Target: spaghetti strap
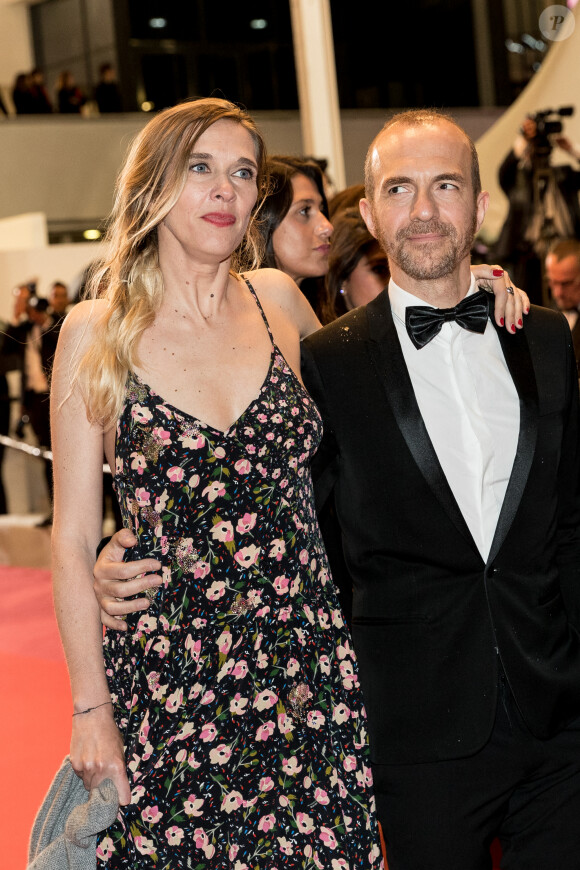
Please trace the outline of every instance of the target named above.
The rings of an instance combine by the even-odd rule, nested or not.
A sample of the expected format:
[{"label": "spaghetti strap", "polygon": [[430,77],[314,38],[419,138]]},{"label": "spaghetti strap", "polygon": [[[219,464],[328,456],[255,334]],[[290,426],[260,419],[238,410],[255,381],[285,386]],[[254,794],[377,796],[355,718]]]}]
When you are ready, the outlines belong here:
[{"label": "spaghetti strap", "polygon": [[253,296],[256,302],[256,303],[266,327],[273,347],[276,347],[273,335],[268,321],[258,296],[249,279],[247,278],[243,278]]}]

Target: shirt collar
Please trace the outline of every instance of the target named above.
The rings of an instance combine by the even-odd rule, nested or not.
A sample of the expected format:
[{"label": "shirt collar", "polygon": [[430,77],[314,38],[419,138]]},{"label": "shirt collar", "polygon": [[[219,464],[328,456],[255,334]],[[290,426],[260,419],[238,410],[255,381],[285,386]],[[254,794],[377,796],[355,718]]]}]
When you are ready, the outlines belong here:
[{"label": "shirt collar", "polygon": [[[406,291],[394,282],[392,277],[389,282],[388,289],[389,298],[392,310],[394,316],[403,323],[405,323],[405,308],[417,305],[431,307],[436,307]],[[475,278],[471,273],[470,286],[466,296],[472,295],[477,290]]]}]

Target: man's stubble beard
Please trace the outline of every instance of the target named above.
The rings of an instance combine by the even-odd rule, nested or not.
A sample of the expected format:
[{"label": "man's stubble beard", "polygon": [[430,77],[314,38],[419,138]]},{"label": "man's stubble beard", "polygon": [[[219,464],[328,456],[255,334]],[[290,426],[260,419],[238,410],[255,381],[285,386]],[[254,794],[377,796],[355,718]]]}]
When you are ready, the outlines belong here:
[{"label": "man's stubble beard", "polygon": [[[394,263],[407,275],[415,280],[437,280],[451,274],[461,261],[470,254],[477,227],[477,215],[474,207],[471,223],[467,232],[460,236],[454,226],[435,219],[427,222],[415,221],[397,231],[394,242],[390,243],[384,235],[380,233],[379,240],[390,261]],[[437,233],[444,235],[448,242],[442,251],[438,243],[427,242],[424,246],[417,248],[417,242],[413,242],[414,248],[405,244],[409,236],[415,235]],[[435,246],[439,250],[431,250]]]}]

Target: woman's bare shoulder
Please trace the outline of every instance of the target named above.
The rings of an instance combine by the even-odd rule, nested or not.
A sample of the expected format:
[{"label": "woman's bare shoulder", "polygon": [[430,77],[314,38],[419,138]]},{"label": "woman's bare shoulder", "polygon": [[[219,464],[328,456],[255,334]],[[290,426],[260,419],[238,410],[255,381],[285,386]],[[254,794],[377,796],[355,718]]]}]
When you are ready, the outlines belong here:
[{"label": "woman's bare shoulder", "polygon": [[105,300],[99,299],[84,300],[75,304],[71,309],[64,320],[60,334],[64,339],[69,340],[75,338],[80,338],[84,335],[90,336],[96,324],[99,320],[106,312],[108,308],[108,304]]},{"label": "woman's bare shoulder", "polygon": [[312,308],[298,286],[290,276],[279,270],[271,268],[265,268],[246,273],[243,277],[250,282],[256,291],[261,302],[266,308],[270,305],[278,309],[295,325],[301,338],[317,330],[321,325]]}]

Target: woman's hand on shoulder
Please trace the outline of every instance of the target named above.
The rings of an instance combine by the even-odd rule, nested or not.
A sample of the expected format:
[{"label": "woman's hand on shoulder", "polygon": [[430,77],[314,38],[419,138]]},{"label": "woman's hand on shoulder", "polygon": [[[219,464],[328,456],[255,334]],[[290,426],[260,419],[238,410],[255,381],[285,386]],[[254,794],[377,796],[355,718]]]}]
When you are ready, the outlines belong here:
[{"label": "woman's hand on shoulder", "polygon": [[476,281],[483,281],[494,292],[495,299],[494,316],[498,326],[505,326],[508,332],[514,333],[523,327],[523,315],[528,313],[530,308],[530,299],[524,291],[512,284],[511,280],[507,272],[497,265],[492,266],[484,264],[470,266]]},{"label": "woman's hand on shoulder", "polygon": [[321,324],[310,304],[293,279],[288,275],[280,270],[272,268],[264,268],[245,275],[255,288],[261,301],[266,298],[276,305],[288,315],[297,329],[301,339],[321,328]]}]

